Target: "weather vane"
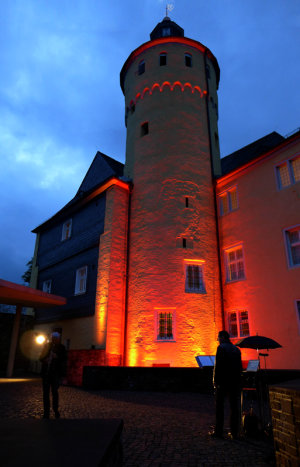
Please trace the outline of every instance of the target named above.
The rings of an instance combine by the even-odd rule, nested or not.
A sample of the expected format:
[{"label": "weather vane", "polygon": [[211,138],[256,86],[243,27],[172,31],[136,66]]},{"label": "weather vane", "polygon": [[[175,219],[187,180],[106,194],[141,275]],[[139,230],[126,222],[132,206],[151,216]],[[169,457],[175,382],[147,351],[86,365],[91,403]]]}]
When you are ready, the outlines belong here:
[{"label": "weather vane", "polygon": [[174,9],[174,5],[173,3],[169,3],[167,4],[166,5],[166,15],[168,18],[168,13],[172,11]]}]

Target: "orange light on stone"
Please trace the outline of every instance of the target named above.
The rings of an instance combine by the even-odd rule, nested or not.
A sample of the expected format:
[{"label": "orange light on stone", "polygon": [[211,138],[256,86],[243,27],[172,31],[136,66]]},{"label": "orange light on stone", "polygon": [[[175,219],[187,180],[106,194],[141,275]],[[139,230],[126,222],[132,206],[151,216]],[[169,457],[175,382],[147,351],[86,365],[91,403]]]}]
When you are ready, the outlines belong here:
[{"label": "orange light on stone", "polygon": [[[128,115],[127,126],[126,161],[124,172],[133,182],[130,216],[127,312],[127,364],[141,366],[166,365],[177,367],[198,366],[195,358],[199,353],[211,355],[215,352],[217,335],[222,326],[221,294],[219,277],[214,192],[211,175],[212,165],[218,166],[218,152],[211,137],[217,130],[217,121],[209,121],[205,97],[208,92],[217,102],[218,65],[206,48],[194,41],[179,37],[169,37],[165,39],[151,41],[134,51],[127,60],[121,72],[121,86],[125,96],[126,106],[136,104],[135,110]],[[163,74],[161,69],[149,66],[142,77],[137,74],[138,60],[143,59],[150,64],[157,59],[157,44],[166,44],[162,48],[175,59],[168,63],[167,74]],[[188,290],[186,283],[186,264],[203,266],[205,281],[205,290]],[[178,66],[186,48],[202,66],[191,68]],[[216,72],[214,85],[207,84],[204,68],[208,58]],[[169,310],[173,317],[167,323],[169,327],[166,333],[157,331],[166,318],[157,316],[160,310]],[[145,136],[138,130],[145,121],[149,122],[149,130]],[[186,210],[186,197],[191,201]],[[213,146],[214,154],[210,153]]]},{"label": "orange light on stone", "polygon": [[103,305],[99,307],[98,314],[99,327],[102,331],[103,330],[106,328],[106,323],[107,313],[105,305]]},{"label": "orange light on stone", "polygon": [[205,263],[205,260],[199,259],[184,259],[184,262],[188,263],[192,263],[199,264]]},{"label": "orange light on stone", "polygon": [[100,341],[103,347],[105,346],[107,362],[110,365],[119,365],[123,362],[124,344],[125,312],[126,276],[126,256],[127,234],[128,210],[129,189],[128,185],[122,184],[115,184],[106,191],[106,207],[104,231],[100,238],[100,245],[97,280],[96,303],[95,340],[96,344]]},{"label": "orange light on stone", "polygon": [[137,349],[135,349],[131,348],[128,354],[128,366],[139,366],[138,363],[137,358],[138,354],[137,353]]}]

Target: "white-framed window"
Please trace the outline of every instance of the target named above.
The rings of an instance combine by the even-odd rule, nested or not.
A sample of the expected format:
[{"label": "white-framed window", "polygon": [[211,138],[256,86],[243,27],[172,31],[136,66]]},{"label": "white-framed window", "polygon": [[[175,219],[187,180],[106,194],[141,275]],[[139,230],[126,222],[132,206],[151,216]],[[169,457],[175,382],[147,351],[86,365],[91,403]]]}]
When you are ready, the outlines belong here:
[{"label": "white-framed window", "polygon": [[282,189],[287,187],[300,181],[300,155],[283,162],[276,167],[276,172],[279,189]]},{"label": "white-framed window", "polygon": [[293,267],[300,266],[300,226],[298,226],[288,229],[285,230],[285,240],[286,246],[289,265],[291,267]]},{"label": "white-framed window", "polygon": [[76,270],[75,292],[75,296],[76,295],[82,294],[86,292],[87,274],[88,267],[86,266],[84,266]]},{"label": "white-framed window", "polygon": [[47,293],[51,293],[52,284],[52,280],[50,278],[49,280],[43,281],[42,287],[42,291]]},{"label": "white-framed window", "polygon": [[238,310],[236,311],[232,311],[227,313],[228,321],[228,331],[230,335],[230,337],[235,338],[241,337],[246,337],[250,335],[249,322],[248,315],[248,311],[244,310]]},{"label": "white-framed window", "polygon": [[72,225],[72,219],[70,219],[65,222],[64,222],[62,230],[62,236],[61,240],[63,241],[69,239],[71,237]]},{"label": "white-framed window", "polygon": [[300,335],[300,300],[296,300],[296,311],[297,315],[298,331]]},{"label": "white-framed window", "polygon": [[156,341],[162,342],[166,342],[175,341],[175,320],[176,316],[175,312],[176,308],[155,308],[155,331]]},{"label": "white-framed window", "polygon": [[204,261],[200,261],[194,260],[193,261],[185,260],[185,292],[190,293],[206,293],[204,278],[203,265],[204,267]]},{"label": "white-framed window", "polygon": [[235,186],[225,191],[218,196],[219,200],[219,204],[220,214],[222,216],[227,214],[237,209],[238,209],[237,187]]},{"label": "white-framed window", "polygon": [[225,249],[225,254],[226,276],[226,281],[229,282],[241,280],[245,279],[244,255],[243,250],[243,245],[238,245],[231,248]]}]

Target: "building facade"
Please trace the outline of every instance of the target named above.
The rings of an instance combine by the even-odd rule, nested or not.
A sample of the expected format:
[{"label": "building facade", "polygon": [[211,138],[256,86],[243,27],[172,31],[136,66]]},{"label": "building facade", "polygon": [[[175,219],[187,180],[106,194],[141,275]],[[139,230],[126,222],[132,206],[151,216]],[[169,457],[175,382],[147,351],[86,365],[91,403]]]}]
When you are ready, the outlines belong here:
[{"label": "building facade", "polygon": [[[270,352],[268,364],[275,368],[300,368],[299,312],[300,308],[300,208],[300,164],[299,133],[286,139],[275,132],[220,160],[218,130],[218,103],[217,92],[220,73],[217,61],[209,49],[198,42],[185,37],[182,29],[167,17],[151,33],[150,40],[132,52],[121,69],[121,85],[125,98],[125,117],[127,134],[125,167],[102,153],[97,154],[82,184],[73,200],[54,216],[36,229],[37,241],[31,285],[67,297],[69,303],[59,310],[36,310],[37,327],[48,332],[54,327],[60,327],[73,364],[81,366],[85,364],[144,366],[197,366],[195,356],[215,354],[218,331],[225,327],[234,339],[258,333],[273,338],[282,344],[282,349]],[[242,351],[246,361],[252,356],[251,351]]]},{"label": "building facade", "polygon": [[[224,160],[224,173],[226,162],[231,169],[217,180],[216,189],[219,203],[218,204],[224,309],[226,326],[232,337],[241,338],[245,335],[262,335],[269,336],[282,345],[282,349],[271,350],[267,359],[268,366],[274,368],[287,368],[300,369],[300,356],[299,297],[300,289],[300,227],[299,223],[300,205],[300,132],[286,139],[274,133],[248,147],[229,157],[231,161]],[[242,355],[255,358],[256,352],[244,350]],[[243,164],[239,166],[233,159],[242,160]],[[257,157],[249,159],[256,150]]]}]

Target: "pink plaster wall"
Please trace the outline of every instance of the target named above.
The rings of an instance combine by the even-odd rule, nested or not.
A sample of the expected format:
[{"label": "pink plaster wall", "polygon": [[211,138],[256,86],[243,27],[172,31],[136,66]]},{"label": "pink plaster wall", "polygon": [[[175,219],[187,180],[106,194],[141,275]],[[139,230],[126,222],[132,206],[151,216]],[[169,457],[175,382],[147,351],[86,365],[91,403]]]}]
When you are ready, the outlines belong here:
[{"label": "pink plaster wall", "polygon": [[[267,368],[300,369],[300,344],[299,325],[296,312],[296,300],[300,299],[300,267],[289,268],[284,237],[284,229],[300,224],[300,182],[282,190],[278,189],[275,172],[276,165],[300,152],[300,143],[296,141],[273,153],[259,162],[252,165],[248,168],[219,180],[217,188],[218,194],[234,185],[237,185],[239,209],[219,218],[221,243],[222,250],[235,244],[243,243],[246,279],[226,284],[224,258],[222,266],[224,289],[224,307],[226,312],[242,309],[248,310],[251,336],[257,334],[273,338],[282,345],[282,349],[270,350],[267,360]],[[256,351],[243,351],[244,358],[256,358]]]}]

